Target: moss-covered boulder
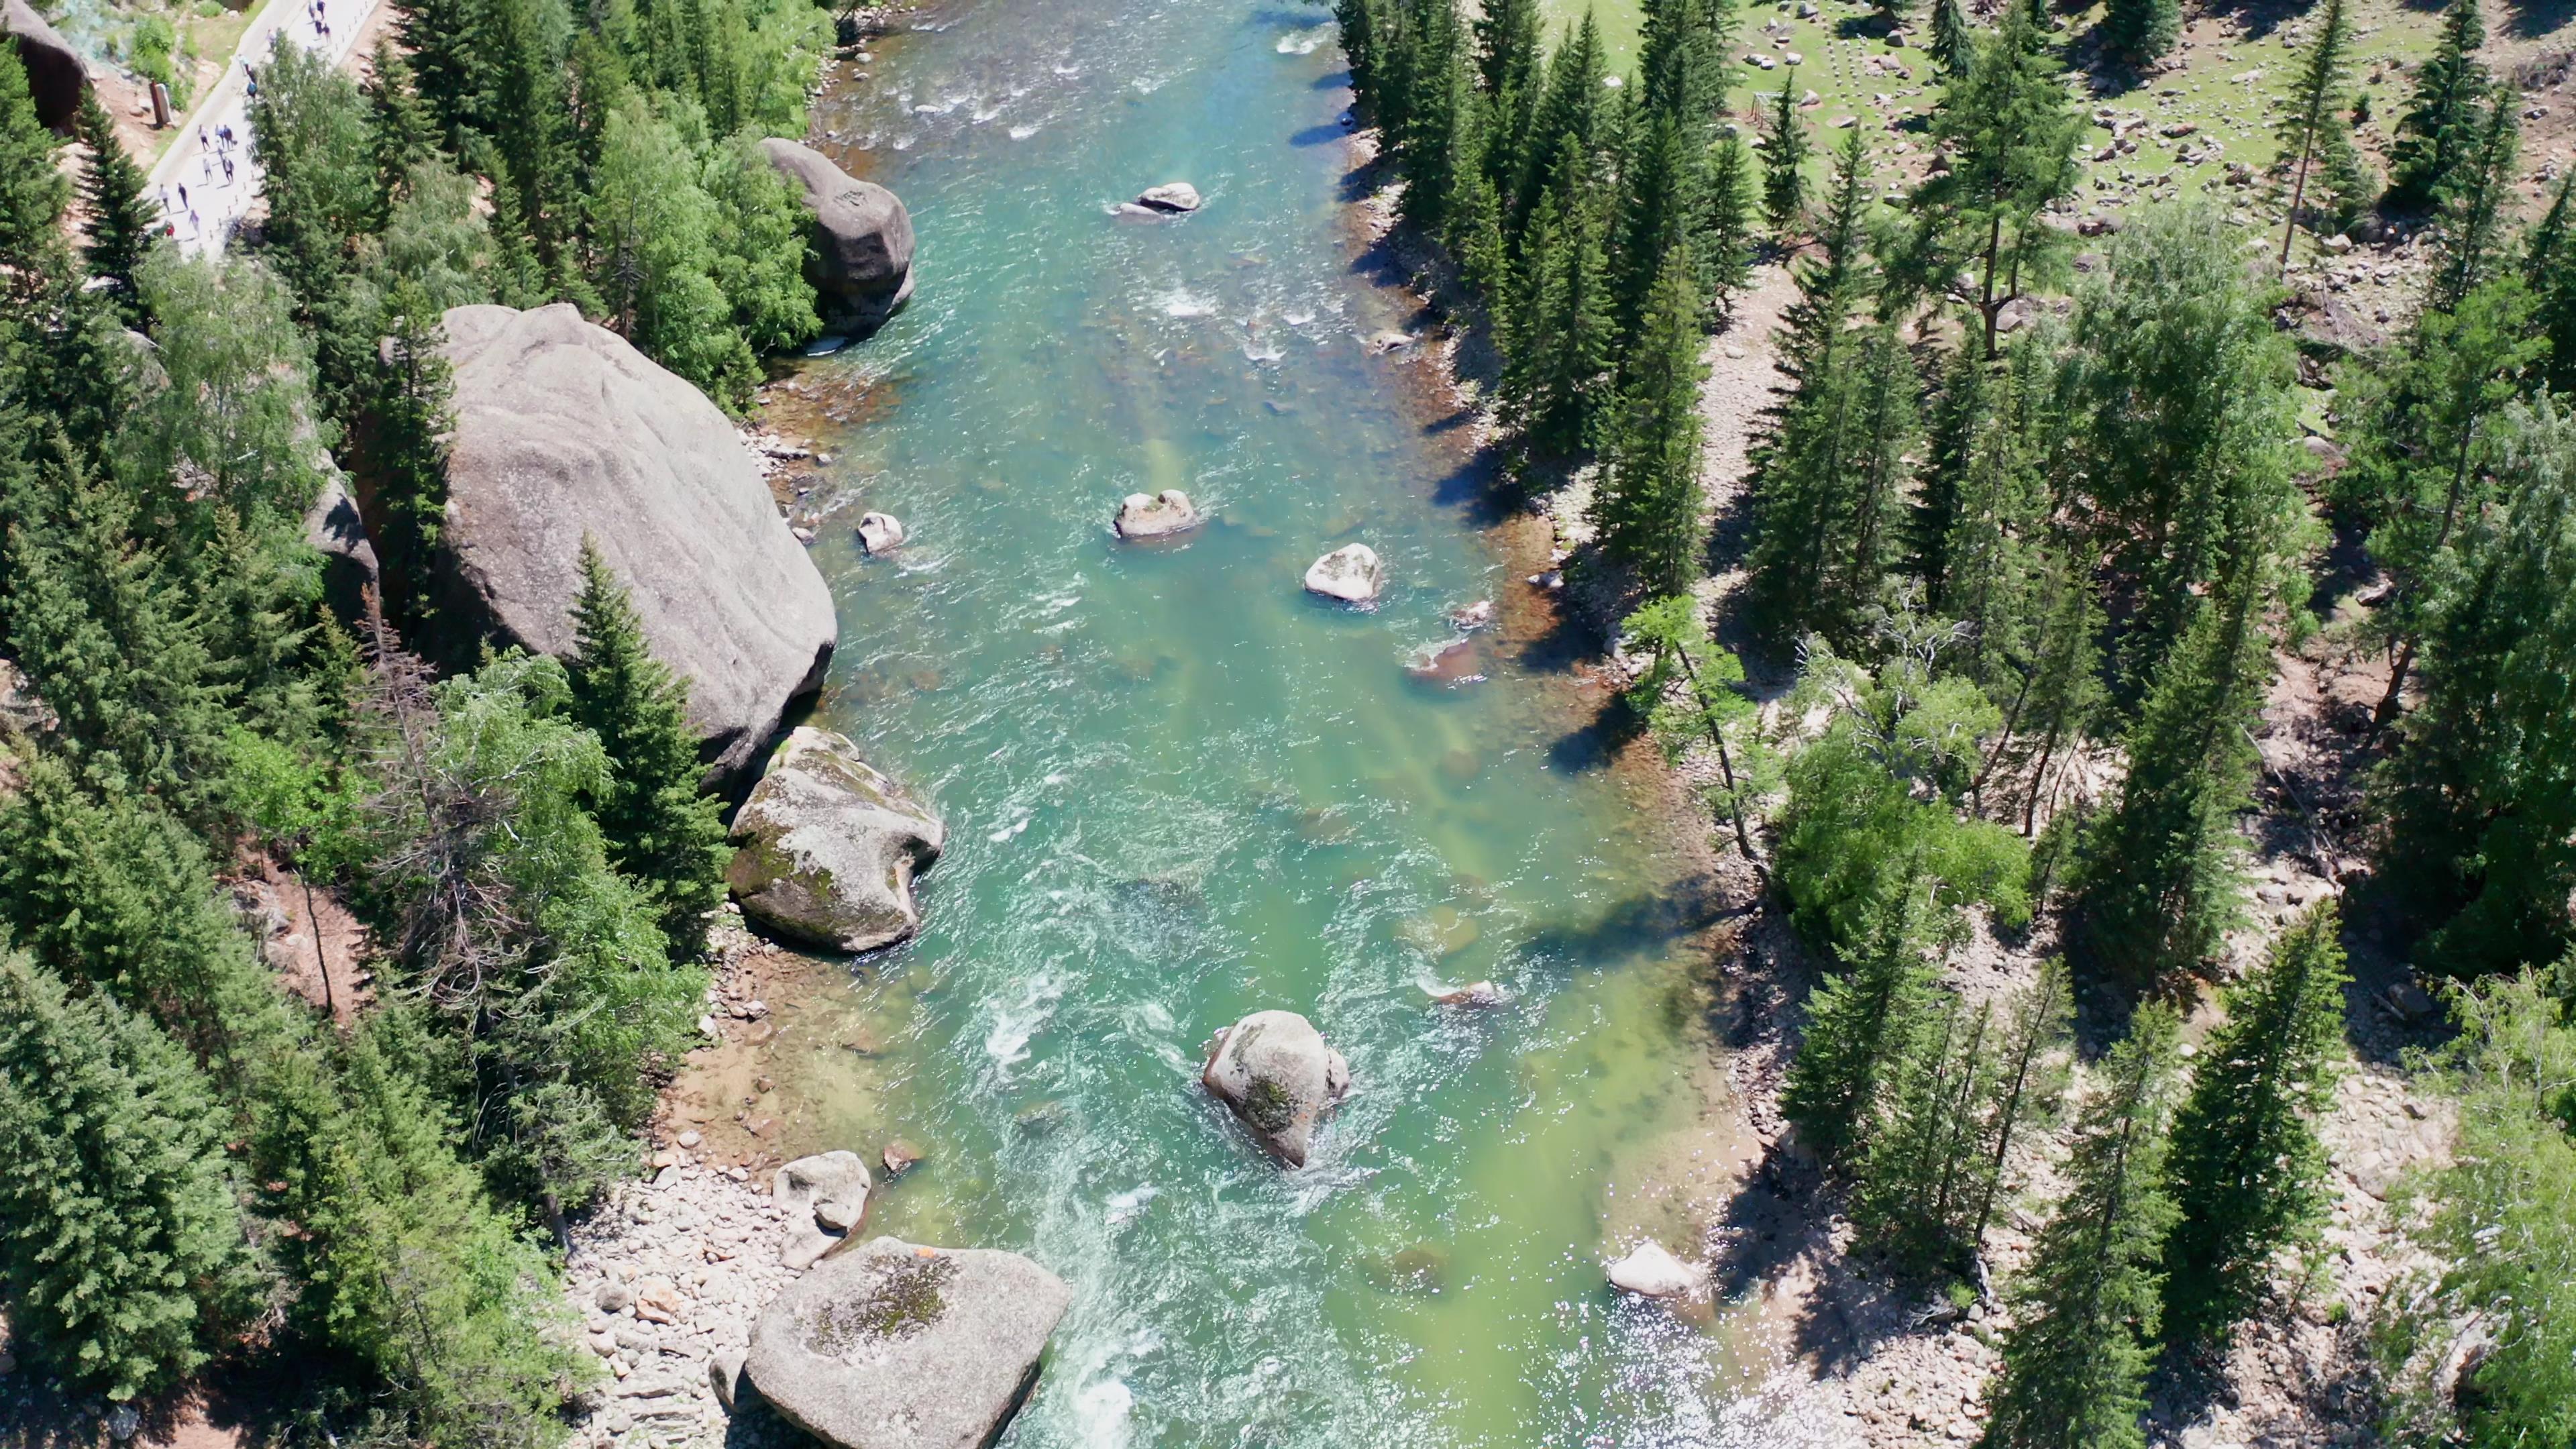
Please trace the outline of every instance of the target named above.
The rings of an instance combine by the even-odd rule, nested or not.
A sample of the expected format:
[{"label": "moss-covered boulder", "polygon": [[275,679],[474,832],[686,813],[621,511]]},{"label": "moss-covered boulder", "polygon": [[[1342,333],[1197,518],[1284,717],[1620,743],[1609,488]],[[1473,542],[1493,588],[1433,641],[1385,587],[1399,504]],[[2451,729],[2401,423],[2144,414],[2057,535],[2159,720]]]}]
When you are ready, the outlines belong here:
[{"label": "moss-covered boulder", "polygon": [[1344,1057],[1327,1046],[1317,1029],[1301,1014],[1276,1010],[1253,1013],[1219,1034],[1212,1044],[1202,1075],[1203,1087],[1229,1106],[1263,1148],[1291,1168],[1305,1165],[1317,1123],[1350,1089],[1350,1073]]},{"label": "moss-covered boulder", "polygon": [[998,1439],[1037,1379],[1042,1351],[1072,1297],[1066,1283],[1027,1258],[1005,1251],[936,1249],[882,1237],[824,1261],[765,1307],[755,1325],[745,1367],[752,1384],[780,1415],[828,1444],[845,1449],[983,1449]]},{"label": "moss-covered boulder", "polygon": [[936,861],[944,846],[944,823],[861,757],[855,745],[841,734],[800,726],[781,743],[735,821],[732,837],[737,849],[727,875],[730,888],[751,924],[797,944],[856,953],[899,941],[916,931],[921,917],[911,888],[916,875]]}]

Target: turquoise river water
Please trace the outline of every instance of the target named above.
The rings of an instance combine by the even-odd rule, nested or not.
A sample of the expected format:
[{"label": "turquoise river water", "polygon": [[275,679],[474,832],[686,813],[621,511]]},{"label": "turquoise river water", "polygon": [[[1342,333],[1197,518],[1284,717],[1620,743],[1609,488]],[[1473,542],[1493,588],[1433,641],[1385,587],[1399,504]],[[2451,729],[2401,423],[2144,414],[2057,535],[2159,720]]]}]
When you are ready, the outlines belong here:
[{"label": "turquoise river water", "polygon": [[[804,386],[861,401],[825,430],[819,559],[838,597],[843,645],[818,713],[944,814],[951,848],[923,885],[927,929],[794,1002],[761,1059],[787,1151],[919,1141],[931,1159],[872,1201],[867,1232],[1024,1250],[1072,1282],[1077,1296],[1011,1443],[1034,1446],[1625,1446],[1760,1443],[1732,1324],[1615,1302],[1599,1274],[1603,1250],[1642,1227],[1686,1247],[1687,1206],[1637,1200],[1724,1160],[1736,1146],[1696,1018],[1693,951],[1675,924],[1692,862],[1648,809],[1655,791],[1599,762],[1563,670],[1521,664],[1544,613],[1501,550],[1455,429],[1406,363],[1364,346],[1408,305],[1373,283],[1351,205],[1343,66],[1323,7],[1280,0],[949,0],[916,12],[816,106],[822,144],[907,199],[919,234],[917,298],[874,340],[804,367]],[[1304,1171],[1276,1169],[1195,1086],[1203,1042],[1248,1010],[1304,1011],[1351,1061],[1357,1085]],[[1473,684],[1425,683],[1405,670],[1459,602],[1492,597],[1511,620]],[[1106,526],[1122,494],[1184,486],[1215,520],[1179,547],[1121,546]],[[1329,607],[1297,586],[1313,557],[1358,539],[1384,556],[1392,584],[1374,612]],[[1193,181],[1208,204],[1178,222],[1113,214],[1144,185]],[[863,559],[851,526],[863,507],[901,516],[912,543],[891,559]],[[1488,977],[1514,999],[1483,1013],[1432,1007],[1425,990]]]}]

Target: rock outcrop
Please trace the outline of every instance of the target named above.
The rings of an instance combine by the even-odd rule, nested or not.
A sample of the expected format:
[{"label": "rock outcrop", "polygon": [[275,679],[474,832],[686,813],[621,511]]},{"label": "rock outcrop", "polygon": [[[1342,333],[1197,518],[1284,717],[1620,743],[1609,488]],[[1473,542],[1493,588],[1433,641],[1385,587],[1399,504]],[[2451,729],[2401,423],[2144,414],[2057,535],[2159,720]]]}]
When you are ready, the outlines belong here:
[{"label": "rock outcrop", "polygon": [[1186,493],[1175,489],[1168,489],[1151,496],[1139,492],[1125,496],[1114,520],[1114,528],[1121,538],[1134,540],[1147,540],[1172,536],[1197,528],[1204,520]]},{"label": "rock outcrop", "polygon": [[815,220],[805,274],[831,309],[869,326],[882,322],[909,299],[913,285],[914,234],[907,208],[889,189],[851,177],[821,153],[796,141],[770,137],[760,143],[772,167],[802,190],[804,203]]},{"label": "rock outcrop", "polygon": [[69,131],[89,83],[86,67],[77,51],[44,18],[29,0],[6,0],[0,7],[0,24],[15,42],[40,123],[56,131]]},{"label": "rock outcrop", "polygon": [[778,1169],[773,1182],[773,1197],[786,1211],[786,1239],[781,1248],[781,1260],[785,1267],[799,1271],[812,1265],[861,1223],[872,1183],[865,1161],[853,1151],[836,1150],[791,1161]]},{"label": "rock outcrop", "polygon": [[857,525],[857,531],[864,549],[870,556],[883,556],[902,546],[907,536],[903,524],[895,516],[881,512],[872,511],[864,514]]},{"label": "rock outcrop", "polygon": [[1362,604],[1373,602],[1383,587],[1384,570],[1378,557],[1368,545],[1353,543],[1318,558],[1305,573],[1302,583],[1307,591],[1349,603]]},{"label": "rock outcrop", "polygon": [[780,1416],[838,1449],[985,1449],[999,1437],[1035,1382],[1043,1349],[1072,1297],[1065,1282],[1022,1255],[1002,1251],[939,1249],[882,1237],[821,1264],[763,1309],[754,1329],[745,1368],[750,1382]]},{"label": "rock outcrop", "polygon": [[911,890],[913,877],[936,861],[944,846],[944,823],[866,762],[849,738],[817,728],[799,727],[782,743],[737,816],[731,835],[737,847],[727,880],[747,919],[774,934],[804,945],[855,953],[875,949],[911,935],[921,919]]},{"label": "rock outcrop", "polygon": [[446,354],[455,371],[448,506],[438,567],[445,610],[463,635],[447,651],[462,656],[487,633],[495,643],[565,657],[577,647],[571,609],[579,591],[581,542],[590,536],[626,587],[656,656],[689,682],[691,718],[722,782],[749,772],[792,701],[817,689],[838,639],[833,603],[822,577],[788,529],[732,423],[696,389],[563,303],[524,312],[490,304],[459,307],[445,313]]},{"label": "rock outcrop", "polygon": [[1216,1037],[1203,1070],[1202,1086],[1230,1107],[1264,1149],[1291,1168],[1305,1165],[1318,1121],[1349,1092],[1350,1075],[1346,1060],[1327,1045],[1315,1027],[1301,1014],[1277,1010],[1252,1013]]},{"label": "rock outcrop", "polygon": [[344,622],[354,623],[364,616],[366,592],[380,588],[381,566],[357,504],[335,469],[305,517],[305,541],[322,555],[324,592],[327,603]]},{"label": "rock outcrop", "polygon": [[1202,198],[1192,184],[1184,182],[1173,182],[1154,186],[1145,190],[1136,198],[1135,205],[1154,211],[1169,214],[1180,214],[1195,211],[1202,205]]}]

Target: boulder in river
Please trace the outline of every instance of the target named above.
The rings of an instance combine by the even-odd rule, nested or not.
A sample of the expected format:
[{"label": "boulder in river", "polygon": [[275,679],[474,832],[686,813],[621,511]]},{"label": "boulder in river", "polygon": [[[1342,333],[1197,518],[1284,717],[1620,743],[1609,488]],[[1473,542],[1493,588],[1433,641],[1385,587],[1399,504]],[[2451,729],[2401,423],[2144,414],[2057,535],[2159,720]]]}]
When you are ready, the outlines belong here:
[{"label": "boulder in river", "polygon": [[1606,1275],[1613,1286],[1624,1292],[1652,1298],[1679,1298],[1698,1290],[1702,1275],[1655,1242],[1645,1241],[1606,1267]]},{"label": "boulder in river", "polygon": [[871,556],[880,556],[891,552],[905,542],[906,532],[900,520],[887,513],[872,511],[864,514],[858,524],[858,533],[863,546]]},{"label": "boulder in river", "polygon": [[911,882],[936,860],[945,845],[941,819],[864,761],[849,738],[813,727],[799,726],[780,744],[765,773],[737,815],[731,834],[737,848],[726,879],[749,922],[798,943],[856,954],[908,937],[920,924]]},{"label": "boulder in river", "polygon": [[1472,1008],[1489,1008],[1505,1004],[1509,998],[1497,984],[1489,980],[1478,980],[1460,988],[1434,993],[1431,1000],[1437,1005]]},{"label": "boulder in river", "polygon": [[791,1161],[778,1169],[773,1182],[773,1200],[787,1213],[786,1236],[780,1255],[785,1266],[800,1271],[817,1261],[860,1223],[872,1184],[866,1163],[856,1152],[836,1150]]},{"label": "boulder in river", "polygon": [[914,234],[907,208],[889,189],[851,177],[824,155],[796,141],[767,137],[760,146],[773,168],[802,191],[804,203],[814,221],[806,268],[807,279],[823,297],[829,311],[849,315],[865,327],[880,323],[909,300],[913,285]]},{"label": "boulder in river", "polygon": [[1197,528],[1204,520],[1186,493],[1176,489],[1167,489],[1152,497],[1140,492],[1126,495],[1113,522],[1119,537],[1134,540],[1146,540],[1167,537]]},{"label": "boulder in river", "polygon": [[1384,570],[1378,557],[1368,545],[1353,543],[1318,558],[1305,573],[1303,583],[1307,591],[1353,604],[1367,604],[1376,599],[1383,586]]},{"label": "boulder in river", "polygon": [[1135,204],[1146,209],[1167,214],[1181,214],[1195,211],[1203,204],[1201,196],[1191,184],[1184,182],[1172,182],[1151,187],[1142,192],[1136,199]]},{"label": "boulder in river", "polygon": [[14,41],[26,76],[39,123],[58,131],[68,131],[72,126],[82,98],[89,88],[88,72],[79,52],[56,31],[29,0],[6,0],[0,7],[0,24]]},{"label": "boulder in river", "polygon": [[1014,1252],[933,1248],[882,1237],[823,1262],[764,1307],[752,1331],[745,1373],[780,1416],[837,1449],[985,1449],[999,1438],[1035,1383],[1046,1342],[1071,1301],[1069,1286],[1052,1273]]},{"label": "boulder in river", "polygon": [[1494,601],[1490,599],[1480,599],[1451,609],[1448,614],[1448,621],[1452,627],[1462,632],[1472,632],[1489,627],[1495,622],[1496,612]]},{"label": "boulder in river", "polygon": [[455,631],[442,652],[469,664],[484,640],[567,658],[577,647],[571,609],[580,590],[582,540],[591,538],[630,595],[654,654],[690,684],[689,716],[723,782],[752,770],[791,702],[817,689],[838,640],[833,601],[821,575],[790,532],[733,424],[698,391],[565,303],[524,311],[493,305],[460,306],[445,313],[446,356],[454,368],[453,429],[437,587]]},{"label": "boulder in river", "polygon": [[1330,1048],[1308,1019],[1294,1012],[1274,1010],[1253,1013],[1217,1035],[1203,1070],[1203,1087],[1230,1107],[1264,1149],[1290,1167],[1301,1167],[1307,1162],[1317,1121],[1349,1092],[1350,1072],[1344,1057]]}]

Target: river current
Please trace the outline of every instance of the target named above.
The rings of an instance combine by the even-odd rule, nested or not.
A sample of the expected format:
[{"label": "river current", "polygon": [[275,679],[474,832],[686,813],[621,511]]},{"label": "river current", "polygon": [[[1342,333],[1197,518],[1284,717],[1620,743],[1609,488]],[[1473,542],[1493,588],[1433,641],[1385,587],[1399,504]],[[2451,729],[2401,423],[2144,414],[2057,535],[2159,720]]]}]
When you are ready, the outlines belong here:
[{"label": "river current", "polygon": [[[1367,345],[1411,310],[1377,282],[1353,211],[1343,63],[1323,7],[1258,0],[948,0],[913,13],[816,104],[817,143],[906,199],[918,230],[917,296],[875,339],[804,367],[806,384],[863,399],[824,432],[819,560],[837,595],[843,642],[817,716],[937,806],[951,829],[918,940],[840,971],[781,1016],[764,1056],[785,1151],[917,1141],[931,1156],[872,1200],[867,1232],[1028,1252],[1075,1286],[1041,1386],[1008,1441],[1021,1447],[1701,1446],[1761,1440],[1730,1321],[1614,1301],[1599,1264],[1640,1231],[1689,1248],[1688,1185],[1717,1175],[1737,1147],[1699,1014],[1708,947],[1684,934],[1694,857],[1653,814],[1655,788],[1607,767],[1547,636],[1545,610],[1496,542],[1484,481],[1411,362]],[[1304,1171],[1280,1171],[1195,1086],[1203,1042],[1246,1011],[1303,1011],[1350,1060],[1357,1084]],[[1180,545],[1122,546],[1107,527],[1122,494],[1184,487],[1213,520]],[[1303,596],[1305,565],[1352,540],[1383,556],[1391,584],[1373,612]],[[1406,664],[1451,637],[1447,609],[1491,597],[1507,614],[1462,683],[1415,679]],[[1169,179],[1194,182],[1207,204],[1178,221],[1116,215],[1116,203]],[[862,508],[898,514],[912,541],[891,559],[864,558],[851,528]],[[1511,994],[1499,1010],[1436,1008],[1428,993],[1485,978]]]}]

